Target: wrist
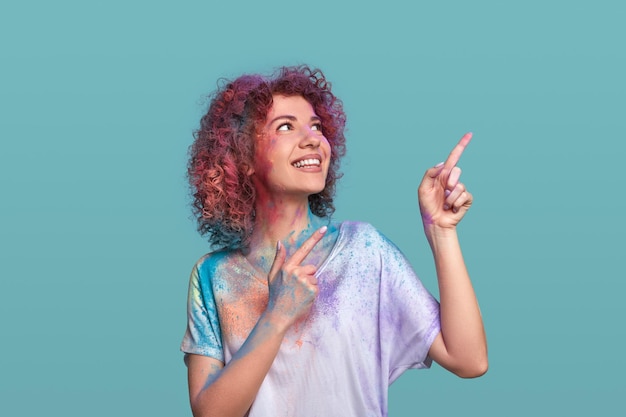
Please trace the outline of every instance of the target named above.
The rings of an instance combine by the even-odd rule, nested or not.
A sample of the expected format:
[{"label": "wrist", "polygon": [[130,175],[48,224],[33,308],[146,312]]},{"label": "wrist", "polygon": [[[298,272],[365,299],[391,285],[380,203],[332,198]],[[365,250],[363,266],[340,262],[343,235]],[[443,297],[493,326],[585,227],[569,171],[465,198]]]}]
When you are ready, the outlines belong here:
[{"label": "wrist", "polygon": [[428,224],[424,223],[424,230],[428,240],[439,240],[456,239],[458,235],[456,226],[444,227],[433,224]]},{"label": "wrist", "polygon": [[258,324],[267,330],[271,330],[281,336],[284,336],[287,331],[292,324],[290,320],[282,315],[272,310],[268,309],[260,316]]},{"label": "wrist", "polygon": [[432,225],[427,227],[425,224],[424,228],[427,239],[433,251],[452,245],[458,245],[458,236],[456,227],[443,227]]}]

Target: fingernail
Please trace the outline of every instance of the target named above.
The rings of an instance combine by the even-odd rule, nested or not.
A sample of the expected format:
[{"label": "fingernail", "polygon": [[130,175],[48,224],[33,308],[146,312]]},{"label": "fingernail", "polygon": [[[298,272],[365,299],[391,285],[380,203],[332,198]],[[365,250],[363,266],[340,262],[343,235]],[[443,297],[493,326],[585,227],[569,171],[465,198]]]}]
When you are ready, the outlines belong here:
[{"label": "fingernail", "polygon": [[452,211],[455,213],[459,212],[458,211],[458,210],[455,206]]},{"label": "fingernail", "polygon": [[319,231],[320,234],[324,234],[327,230],[327,226],[324,226],[320,228]]},{"label": "fingernail", "polygon": [[435,168],[436,168],[440,167],[444,165],[444,162],[442,162],[438,163],[436,166],[435,164]]},{"label": "fingernail", "polygon": [[281,248],[281,242],[279,241],[277,241],[277,250],[280,250]]},{"label": "fingernail", "polygon": [[448,197],[451,193],[451,191],[446,189],[444,192],[445,197]]},{"label": "fingernail", "polygon": [[447,204],[443,204],[445,205],[443,206],[444,210],[447,210],[451,207]]}]

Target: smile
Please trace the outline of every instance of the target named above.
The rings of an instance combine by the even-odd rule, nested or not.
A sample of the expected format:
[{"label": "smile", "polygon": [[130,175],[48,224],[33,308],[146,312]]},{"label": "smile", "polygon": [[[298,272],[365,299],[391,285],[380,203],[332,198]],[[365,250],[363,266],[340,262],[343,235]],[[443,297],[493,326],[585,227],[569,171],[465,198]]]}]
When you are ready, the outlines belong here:
[{"label": "smile", "polygon": [[316,167],[320,166],[321,162],[319,159],[305,159],[303,160],[297,161],[292,164],[293,166],[297,168]]}]

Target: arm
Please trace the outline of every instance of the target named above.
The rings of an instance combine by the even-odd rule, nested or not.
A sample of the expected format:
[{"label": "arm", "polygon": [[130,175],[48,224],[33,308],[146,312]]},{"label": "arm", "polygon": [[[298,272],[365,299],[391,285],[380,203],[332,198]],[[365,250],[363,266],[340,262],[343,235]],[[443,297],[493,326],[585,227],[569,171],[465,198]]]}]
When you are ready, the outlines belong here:
[{"label": "arm", "polygon": [[472,196],[459,181],[461,171],[456,165],[465,147],[471,139],[471,134],[466,134],[452,152],[446,162],[428,170],[419,188],[418,192],[425,233],[432,250],[436,268],[440,295],[440,305],[441,331],[430,348],[429,355],[443,367],[462,377],[476,377],[486,373],[488,366],[486,338],[479,306],[464,262],[457,234],[456,227],[471,205]]},{"label": "arm", "polygon": [[220,416],[218,417],[242,416],[248,411],[261,385],[277,354],[285,334],[289,327],[309,311],[317,294],[316,268],[311,265],[299,265],[317,243],[321,240],[327,229],[323,228],[316,232],[287,260],[285,248],[278,244],[277,253],[268,276],[269,298],[267,309],[261,316],[245,342],[229,363],[225,366],[217,359],[192,354],[188,358],[188,379],[191,408],[195,417]]},{"label": "arm", "polygon": [[287,328],[279,325],[277,321],[272,319],[270,314],[265,313],[261,317],[241,348],[225,367],[219,360],[199,355],[188,355],[188,379],[191,408],[195,417],[222,416],[243,416],[250,407],[277,353]]}]

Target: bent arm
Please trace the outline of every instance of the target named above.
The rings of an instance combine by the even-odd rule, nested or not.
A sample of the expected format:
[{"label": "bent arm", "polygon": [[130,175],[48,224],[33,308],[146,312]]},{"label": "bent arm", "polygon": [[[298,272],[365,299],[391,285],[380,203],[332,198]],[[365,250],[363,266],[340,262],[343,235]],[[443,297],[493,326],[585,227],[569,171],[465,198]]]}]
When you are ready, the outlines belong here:
[{"label": "bent arm", "polygon": [[432,250],[436,268],[440,295],[440,309],[441,331],[430,348],[429,355],[440,365],[461,377],[471,378],[481,376],[487,371],[488,365],[486,336],[478,303],[463,258],[457,234],[455,229],[433,230],[428,239]]},{"label": "bent arm", "polygon": [[267,309],[261,316],[244,343],[225,367],[217,360],[193,355],[189,361],[189,388],[191,405],[194,417],[216,417],[243,416],[247,412],[254,400],[262,383],[278,352],[283,339],[289,327],[301,317],[308,313],[317,294],[316,268],[312,265],[300,265],[306,256],[321,239],[326,231],[326,227],[322,227],[304,242],[287,261],[286,250],[278,241],[276,255],[268,276],[269,298]]},{"label": "bent arm", "polygon": [[242,416],[248,411],[265,377],[277,354],[287,328],[266,313],[262,315],[240,350],[235,354],[230,362],[225,366],[219,360],[199,355],[188,355],[188,378],[190,402],[194,417],[202,417],[217,416],[221,417]]}]

